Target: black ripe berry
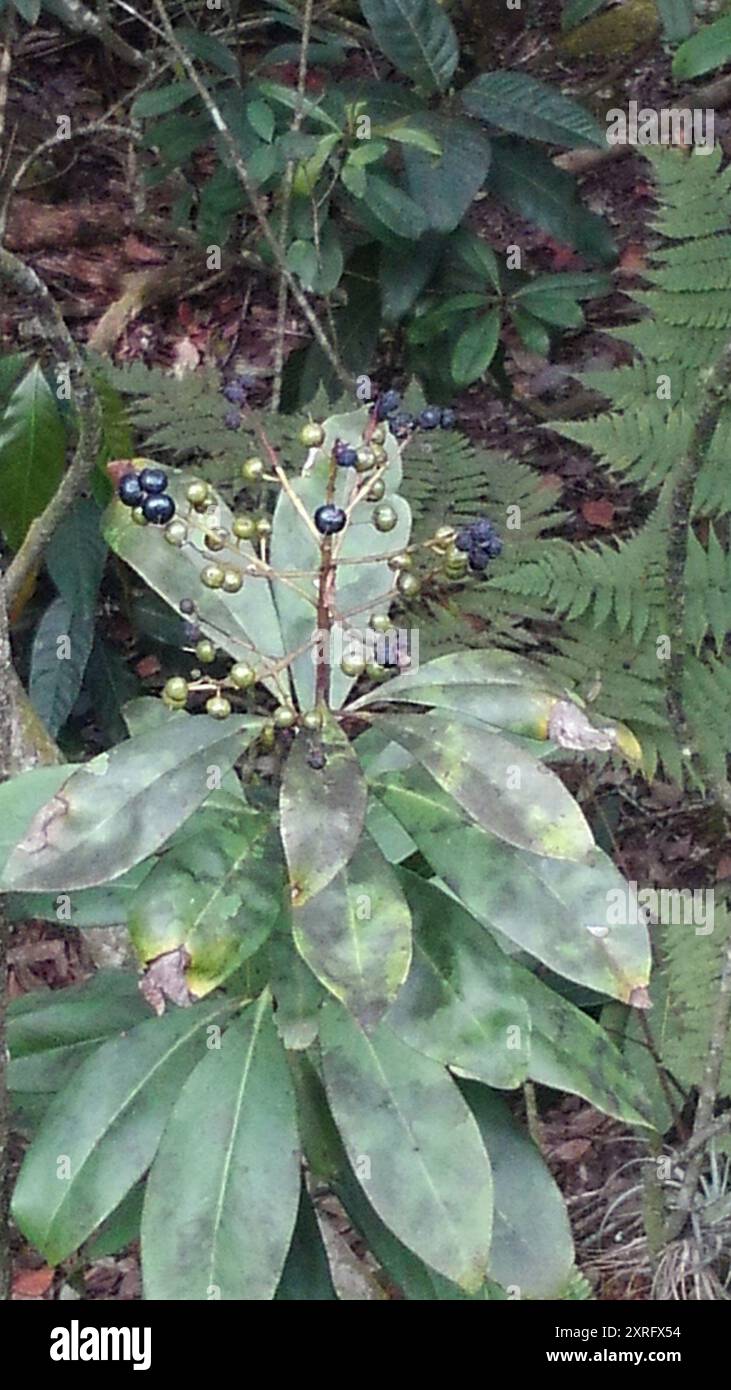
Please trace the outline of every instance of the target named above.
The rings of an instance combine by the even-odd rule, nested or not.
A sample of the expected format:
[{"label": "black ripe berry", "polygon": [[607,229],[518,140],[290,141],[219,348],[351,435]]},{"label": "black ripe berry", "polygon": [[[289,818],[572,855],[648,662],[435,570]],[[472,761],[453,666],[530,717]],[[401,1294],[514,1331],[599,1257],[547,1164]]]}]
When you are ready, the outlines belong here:
[{"label": "black ripe berry", "polygon": [[389,427],[392,434],[398,439],[406,439],[415,426],[416,422],[414,416],[408,412],[398,412],[389,418]]},{"label": "black ripe berry", "polygon": [[342,467],[355,467],[358,461],[358,451],[349,445],[339,440],[335,443],[334,452],[335,462]]},{"label": "black ripe berry", "polygon": [[224,418],[224,425],[226,429],[233,430],[238,430],[241,423],[241,416],[238,410],[232,410],[227,412]]},{"label": "black ripe berry", "polygon": [[167,473],[162,468],[156,467],[144,467],[139,475],[139,480],[140,486],[145,493],[152,495],[158,495],[162,494],[166,491],[168,484],[168,480]]},{"label": "black ripe berry", "polygon": [[148,495],[142,505],[143,515],[147,521],[157,525],[162,525],[170,521],[175,512],[175,501],[168,495]]},{"label": "black ripe berry", "polygon": [[345,527],[347,519],[346,512],[341,508],[333,504],[327,503],[321,506],[315,511],[314,520],[317,530],[323,535],[331,535],[339,532]]},{"label": "black ripe berry", "polygon": [[455,410],[451,408],[446,408],[441,411],[441,428],[451,430],[455,428],[457,418]]},{"label": "black ripe berry", "polygon": [[193,615],[196,611],[196,606],[195,601],[191,598],[184,598],[180,601],[179,606],[180,612],[186,615]]},{"label": "black ripe berry", "polygon": [[393,415],[399,410],[401,403],[401,398],[398,392],[392,389],[384,392],[378,397],[375,408],[375,412],[377,420],[383,420],[387,419]]},{"label": "black ripe berry", "polygon": [[417,422],[419,426],[423,429],[431,430],[439,427],[441,423],[442,413],[441,408],[434,406],[428,406],[419,414]]},{"label": "black ripe berry", "polygon": [[477,573],[484,573],[490,561],[501,554],[503,547],[502,541],[489,518],[480,518],[458,532],[455,541],[456,549],[468,555],[470,569]]},{"label": "black ripe berry", "polygon": [[241,406],[246,403],[246,389],[240,380],[234,379],[223,388],[223,394],[225,399],[232,405]]},{"label": "black ripe berry", "polygon": [[118,495],[123,504],[130,507],[140,505],[143,499],[143,493],[137,473],[128,473],[123,476],[118,485]]}]

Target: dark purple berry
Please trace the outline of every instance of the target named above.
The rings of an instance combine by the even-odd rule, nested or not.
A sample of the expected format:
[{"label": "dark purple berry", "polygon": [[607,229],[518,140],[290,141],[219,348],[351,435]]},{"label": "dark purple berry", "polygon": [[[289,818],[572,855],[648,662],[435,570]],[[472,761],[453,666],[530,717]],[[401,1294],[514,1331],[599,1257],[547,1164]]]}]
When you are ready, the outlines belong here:
[{"label": "dark purple berry", "polygon": [[440,423],[442,428],[446,430],[451,430],[455,428],[457,420],[457,418],[455,410],[451,408],[444,408],[441,413],[441,419]]},{"label": "dark purple berry", "polygon": [[139,483],[143,492],[155,496],[165,493],[168,485],[168,477],[166,472],[162,468],[156,467],[144,467],[139,475]]},{"label": "dark purple berry", "polygon": [[185,623],[183,631],[185,641],[189,644],[193,645],[200,641],[203,635],[201,628],[195,624],[191,623]]},{"label": "dark purple berry", "polygon": [[420,428],[430,430],[440,427],[442,413],[440,408],[435,406],[428,406],[419,414],[417,422]]},{"label": "dark purple berry", "polygon": [[246,389],[240,381],[236,379],[224,386],[223,391],[223,396],[231,405],[242,406],[246,403]]},{"label": "dark purple berry", "polygon": [[396,391],[391,389],[384,392],[377,398],[375,409],[376,418],[381,421],[387,419],[399,411],[401,400],[400,394]]},{"label": "dark purple berry", "polygon": [[233,410],[226,413],[224,420],[225,429],[233,430],[238,430],[241,423],[241,417],[238,410]]},{"label": "dark purple berry", "polygon": [[317,530],[323,535],[331,535],[339,532],[345,527],[347,519],[346,512],[341,508],[333,504],[327,503],[319,507],[314,514],[314,520]]},{"label": "dark purple berry", "polygon": [[389,427],[392,434],[399,439],[405,439],[414,428],[416,423],[414,416],[408,412],[399,412],[389,418]]},{"label": "dark purple berry", "polygon": [[179,611],[185,615],[193,615],[196,611],[196,606],[195,601],[191,598],[184,598],[179,603]]},{"label": "dark purple berry", "polygon": [[483,572],[487,569],[489,562],[489,557],[485,550],[477,546],[473,546],[469,552],[469,568],[475,572]]},{"label": "dark purple berry", "polygon": [[469,552],[472,546],[472,533],[471,528],[467,528],[460,531],[457,535],[454,542],[457,549],[464,552]]},{"label": "dark purple berry", "polygon": [[144,496],[137,473],[128,473],[123,476],[118,485],[118,496],[123,504],[130,507],[134,507],[141,504]]},{"label": "dark purple berry", "polygon": [[335,447],[335,459],[337,464],[342,467],[356,467],[358,460],[358,453],[356,449],[351,446],[338,441]]},{"label": "dark purple berry", "polygon": [[142,511],[145,518],[148,522],[158,525],[163,525],[170,521],[175,512],[175,503],[172,497],[164,495],[151,495],[146,497],[142,505]]}]

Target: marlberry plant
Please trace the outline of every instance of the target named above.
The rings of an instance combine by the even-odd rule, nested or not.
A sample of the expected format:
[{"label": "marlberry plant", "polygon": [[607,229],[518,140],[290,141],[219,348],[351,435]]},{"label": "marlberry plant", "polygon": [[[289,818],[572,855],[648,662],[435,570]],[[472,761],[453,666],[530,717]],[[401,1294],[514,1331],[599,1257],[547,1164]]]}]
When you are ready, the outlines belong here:
[{"label": "marlberry plant", "polygon": [[141,965],[141,992],[132,971],[102,971],[84,986],[10,1007],[10,1083],[32,1139],[13,1194],[15,1222],[52,1265],[141,1236],[145,1294],[150,1299],[291,1299],[335,1296],[316,1215],[321,1192],[335,1192],[390,1281],[412,1299],[559,1298],[576,1286],[569,1226],[557,1187],[504,1097],[532,1081],[566,1090],[635,1125],[648,1125],[642,1096],[607,1033],[570,996],[645,1006],[649,943],[626,884],[596,842],[580,807],[545,759],[558,748],[637,754],[624,727],[591,719],[580,702],[524,659],[490,648],[449,653],[421,665],[409,602],[455,580],[483,585],[487,568],[500,566],[501,541],[494,517],[441,526],[417,545],[400,485],[414,435],[444,422],[428,410],[401,435],[399,397],[386,392],[375,404],[304,426],[298,460],[284,462],[259,426],[260,454],[241,463],[244,505],[232,511],[208,480],[136,458],[109,465],[116,489],[102,524],[110,548],[183,618],[192,670],[168,678],[160,695],[126,707],[130,737],[84,764],[27,771],[0,789],[6,861],[0,884],[14,910],[80,925],[126,922]]}]

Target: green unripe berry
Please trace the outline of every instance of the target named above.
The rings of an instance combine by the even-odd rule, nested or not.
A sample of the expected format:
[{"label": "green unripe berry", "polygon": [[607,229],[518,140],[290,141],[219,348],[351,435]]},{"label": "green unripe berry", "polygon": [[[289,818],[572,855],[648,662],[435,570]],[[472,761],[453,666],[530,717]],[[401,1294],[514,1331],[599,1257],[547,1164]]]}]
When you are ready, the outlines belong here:
[{"label": "green unripe berry", "polygon": [[209,493],[209,488],[207,483],[202,480],[194,480],[188,486],[186,493],[186,498],[194,507],[199,508],[205,505],[208,499]]},{"label": "green unripe berry", "polygon": [[243,515],[235,517],[232,524],[233,533],[238,539],[245,540],[249,540],[256,534],[256,524],[253,518]]},{"label": "green unripe berry", "polygon": [[230,671],[229,675],[232,682],[236,688],[242,690],[247,688],[254,684],[256,679],[256,674],[253,668],[244,662],[240,662],[233,665]]},{"label": "green unripe berry", "polygon": [[166,541],[171,545],[179,548],[183,545],[187,538],[188,532],[187,527],[181,519],[176,518],[169,523],[166,528],[164,533]]},{"label": "green unripe berry", "polygon": [[275,741],[275,728],[273,722],[268,721],[262,725],[259,741],[263,749],[272,749]]},{"label": "green unripe berry", "polygon": [[372,445],[383,445],[386,437],[386,431],[384,425],[381,423],[376,426],[371,435],[371,439],[370,441]]},{"label": "green unripe berry", "polygon": [[439,527],[435,533],[434,541],[440,545],[449,546],[453,541],[455,533],[454,528],[447,525],[444,525]]},{"label": "green unripe berry", "polygon": [[365,494],[366,500],[377,502],[383,498],[386,489],[384,478],[375,478]]},{"label": "green unripe berry", "polygon": [[421,590],[421,585],[419,580],[416,575],[408,573],[400,573],[397,583],[400,593],[406,598],[412,598],[417,596]]},{"label": "green unripe berry", "polygon": [[342,672],[347,676],[354,678],[362,675],[365,669],[365,663],[362,657],[354,653],[345,653],[342,658],[340,664]]},{"label": "green unripe berry", "polygon": [[388,455],[386,449],[378,445],[374,445],[372,450],[374,457],[374,462],[377,467],[385,467],[388,463]]},{"label": "green unripe berry", "polygon": [[287,729],[292,727],[296,721],[296,715],[294,709],[290,706],[280,705],[274,713],[273,720],[275,727],[279,729]]},{"label": "green unripe berry", "polygon": [[228,699],[220,695],[214,695],[206,703],[206,712],[212,717],[218,719],[226,719],[231,713],[231,705]]},{"label": "green unripe berry", "polygon": [[224,529],[220,528],[206,534],[204,540],[204,545],[209,551],[216,552],[220,551],[225,547],[227,539],[227,533]]},{"label": "green unripe berry", "polygon": [[232,594],[240,591],[243,584],[243,575],[241,571],[233,567],[227,567],[224,572],[224,578],[222,586],[224,592]]},{"label": "green unripe berry", "polygon": [[272,529],[272,522],[267,518],[262,518],[256,521],[256,534],[261,538],[265,538],[271,535]]},{"label": "green unripe berry", "polygon": [[383,533],[390,532],[397,525],[398,517],[394,508],[389,504],[382,504],[375,509],[372,515],[372,520],[374,525],[378,531]]},{"label": "green unripe berry", "polygon": [[223,587],[224,577],[224,571],[221,566],[214,564],[208,564],[201,569],[200,578],[201,583],[206,587],[213,589],[217,589]]},{"label": "green unripe berry", "polygon": [[246,460],[242,466],[242,476],[245,481],[252,483],[260,481],[264,474],[265,470],[265,466],[263,462],[260,458],[253,457]]},{"label": "green unripe berry", "polygon": [[189,690],[188,683],[182,676],[174,676],[167,680],[163,689],[163,698],[172,705],[182,706],[186,703]]},{"label": "green unripe berry", "polygon": [[140,526],[146,526],[148,523],[143,511],[141,507],[135,507],[132,512],[132,518],[134,523]]},{"label": "green unripe berry", "polygon": [[213,643],[207,639],[202,639],[195,645],[195,654],[198,660],[203,664],[210,664],[215,660],[216,654],[216,649]]},{"label": "green unripe berry", "polygon": [[317,709],[306,712],[303,716],[302,721],[303,727],[310,731],[318,731],[321,729],[323,720],[322,712]]},{"label": "green unripe berry", "polygon": [[325,437],[325,432],[321,425],[314,422],[310,422],[303,426],[300,432],[300,441],[302,445],[308,448],[314,448],[319,447],[323,444]]},{"label": "green unripe berry", "polygon": [[367,662],[365,669],[366,674],[370,679],[377,680],[382,680],[388,673],[386,668],[376,662]]},{"label": "green unripe berry", "polygon": [[357,450],[357,455],[356,472],[361,473],[369,471],[374,467],[376,462],[374,450],[366,445]]},{"label": "green unripe berry", "polygon": [[395,571],[401,571],[410,570],[413,566],[413,557],[407,552],[400,552],[390,557],[388,561],[389,567]]},{"label": "green unripe berry", "polygon": [[375,613],[370,616],[369,621],[369,626],[377,633],[383,634],[391,630],[393,626],[392,622],[388,614],[382,613]]}]

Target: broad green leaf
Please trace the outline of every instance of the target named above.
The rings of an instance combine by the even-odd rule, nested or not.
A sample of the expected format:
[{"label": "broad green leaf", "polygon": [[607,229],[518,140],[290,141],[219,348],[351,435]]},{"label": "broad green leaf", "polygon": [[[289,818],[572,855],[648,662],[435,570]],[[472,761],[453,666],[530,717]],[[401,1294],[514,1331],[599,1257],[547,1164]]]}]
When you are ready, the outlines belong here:
[{"label": "broad green leaf", "polygon": [[418,315],[409,326],[407,333],[409,341],[415,344],[425,343],[448,331],[453,331],[459,320],[463,320],[467,310],[485,309],[488,302],[484,290],[466,291],[449,296],[436,307]]},{"label": "broad green leaf", "polygon": [[506,937],[561,975],[627,1003],[634,989],[647,985],[650,963],[648,935],[643,925],[633,925],[635,903],[631,887],[597,847],[580,863],[521,852],[461,818],[455,804],[416,768],[400,774],[390,774],[379,788],[385,804],[407,829],[434,870],[478,922]]},{"label": "broad green leaf", "polygon": [[497,350],[499,339],[501,318],[499,309],[495,308],[476,320],[463,331],[457,339],[452,350],[450,365],[452,375],[457,385],[468,385],[482,378],[493,359]]},{"label": "broad green leaf", "polygon": [[570,30],[605,4],[605,0],[566,0],[561,19],[561,28],[565,31]]},{"label": "broad green leaf", "polygon": [[577,329],[583,326],[585,321],[583,313],[575,299],[558,293],[551,293],[547,291],[541,295],[537,293],[530,297],[529,303],[531,312],[550,325],[565,329]]},{"label": "broad green leaf", "polygon": [[379,728],[416,758],[457,805],[480,826],[511,846],[560,860],[586,862],[595,845],[591,831],[577,803],[552,771],[522,748],[492,731],[489,737],[477,724],[468,724],[438,712],[419,714],[406,713],[380,716]]},{"label": "broad green leaf", "polygon": [[604,1029],[590,1017],[522,966],[514,965],[517,986],[524,995],[531,1018],[530,1078],[540,1084],[581,1096],[598,1109],[631,1125],[652,1126],[652,1118],[644,1087]]},{"label": "broad green leaf", "polygon": [[203,715],[181,720],[122,743],[73,770],[51,798],[36,814],[26,834],[9,857],[1,880],[5,891],[67,890],[90,887],[113,880],[161,846],[208,796],[210,767],[215,766],[221,774],[230,768],[257,730],[261,722],[241,715],[224,722]]},{"label": "broad green leaf", "polygon": [[161,116],[178,109],[197,93],[192,81],[183,80],[164,85],[148,92],[142,92],[135,100],[131,109],[132,116],[136,119]]},{"label": "broad green leaf", "polygon": [[376,132],[384,135],[390,140],[403,145],[412,146],[438,157],[442,155],[442,148],[438,140],[426,130],[414,125],[398,124]]},{"label": "broad green leaf", "polygon": [[299,239],[292,242],[287,253],[287,264],[289,268],[301,281],[305,288],[311,289],[317,274],[318,266],[318,260],[317,251],[313,243]]},{"label": "broad green leaf", "polygon": [[28,354],[24,352],[17,352],[13,353],[6,353],[0,356],[0,412],[4,411],[7,405],[13,389],[16,385],[21,374],[28,361]]},{"label": "broad green leaf", "polygon": [[190,55],[210,64],[228,77],[237,77],[239,72],[237,55],[233,48],[200,29],[184,26],[178,26],[175,32],[178,40]]},{"label": "broad green leaf", "polygon": [[133,1242],[139,1240],[144,1192],[144,1185],[142,1181],[130,1190],[114,1212],[104,1221],[85,1247],[84,1256],[89,1261],[101,1259],[106,1256],[118,1254]]},{"label": "broad green leaf", "polygon": [[492,1165],[495,1196],[493,1236],[490,1258],[490,1274],[504,1288],[517,1292],[521,1299],[551,1300],[559,1299],[574,1267],[574,1252],[571,1231],[562,1195],[539,1151],[528,1136],[512,1117],[505,1103],[484,1086],[472,1081],[461,1084],[462,1092],[476,1119]]},{"label": "broad green leaf", "polygon": [[153,868],[154,860],[149,859],[137,865],[110,884],[68,893],[20,893],[7,895],[7,907],[10,921],[22,921],[34,918],[77,928],[116,926],[126,924],[136,890]]},{"label": "broad green leaf", "polygon": [[384,176],[366,172],[364,197],[367,202],[369,212],[390,231],[399,237],[414,240],[419,238],[427,231],[429,224],[427,217],[418,202],[394,182]]},{"label": "broad green leaf", "polygon": [[295,948],[289,913],[284,913],[268,942],[269,981],[276,1004],[275,1025],[285,1047],[291,1051],[300,1052],[310,1047],[317,1035],[319,1023],[318,1012],[325,995],[321,985]]},{"label": "broad green leaf", "polygon": [[471,1293],[482,1285],[487,1272],[492,1225],[492,1184],[489,1161],[472,1116],[445,1069],[405,1045],[383,1024],[368,1038],[343,1007],[332,1001],[323,1006],[320,1034],[323,1075],[329,1103],[352,1166],[372,1206],[397,1238],[431,1267]]},{"label": "broad green leaf", "polygon": [[92,623],[95,616],[98,592],[107,557],[107,547],[100,530],[102,511],[92,499],[80,497],[54,533],[46,555],[47,568],[59,593],[66,601],[74,613]]},{"label": "broad green leaf", "polygon": [[419,124],[441,147],[442,153],[438,158],[418,148],[406,147],[403,152],[408,191],[416,204],[422,209],[430,229],[440,233],[452,232],[459,225],[485,181],[490,166],[491,146],[486,134],[474,123],[462,118],[426,112],[419,120]]},{"label": "broad green leaf", "polygon": [[292,933],[300,955],[320,981],[344,1005],[366,1030],[374,1028],[398,993],[408,973],[411,959],[411,915],[396,875],[373,842],[364,837],[347,864],[326,887],[303,906],[292,908]]},{"label": "broad green leaf", "polygon": [[445,91],[456,69],[459,57],[459,45],[453,25],[437,0],[361,0],[360,8],[379,46],[394,65],[424,91]]},{"label": "broad green leaf", "polygon": [[379,279],[384,317],[389,323],[395,323],[404,317],[413,306],[433,275],[441,255],[444,243],[440,237],[427,235],[421,239],[416,256],[412,244],[407,242],[398,248],[384,245],[380,248]]},{"label": "broad green leaf", "polygon": [[280,830],[290,878],[292,907],[301,908],[327,885],[349,861],[361,836],[366,809],[367,789],[358,759],[349,741],[334,719],[328,715],[318,742],[326,759],[324,768],[313,768],[308,761],[310,743],[302,733],[295,740],[285,764],[280,791]]},{"label": "broad green leaf", "polygon": [[588,210],[579,200],[576,182],[570,174],[554,165],[548,156],[528,143],[515,138],[492,141],[493,158],[487,184],[491,191],[521,216],[538,225],[559,241],[573,246],[588,259],[606,264],[616,260],[616,246],[606,221]]},{"label": "broad green leaf", "polygon": [[460,92],[460,101],[469,114],[494,126],[528,138],[568,147],[605,145],[605,131],[588,111],[552,86],[524,73],[504,70],[481,74]]},{"label": "broad green leaf", "polygon": [[259,98],[247,104],[246,112],[249,123],[260,138],[269,143],[272,139],[275,129],[275,116],[269,104]]},{"label": "broad green leaf", "polygon": [[349,707],[354,710],[372,705],[394,702],[430,705],[463,713],[510,732],[539,740],[548,738],[548,715],[557,698],[566,698],[565,690],[537,665],[506,651],[486,648],[446,654],[409,671],[400,674],[356,701]]},{"label": "broad green leaf", "polygon": [[260,94],[293,110],[301,109],[306,117],[310,120],[342,135],[341,127],[318,102],[307,97],[302,98],[295,89],[267,80],[261,81],[257,83]]},{"label": "broad green leaf", "polygon": [[340,234],[333,220],[329,220],[320,235],[318,265],[312,284],[314,293],[324,296],[330,295],[340,282],[344,268],[344,251]]},{"label": "broad green leaf", "polygon": [[121,708],[140,690],[140,681],[117,648],[97,637],[88,661],[85,676],[85,687],[93,704],[95,717],[111,742],[117,742],[124,737],[125,729]]},{"label": "broad green leaf", "polygon": [[337,1298],[333,1285],[327,1256],[311,1200],[303,1178],[297,1221],[289,1251],[275,1296],[275,1301],[331,1301]]},{"label": "broad green leaf", "polygon": [[40,365],[36,362],[15,387],[0,421],[0,528],[11,548],[17,551],[31,523],[42,511],[54,494],[63,472],[66,450],[66,436],[56,399],[47,383]]},{"label": "broad green leaf", "polygon": [[700,29],[683,43],[675,54],[672,66],[673,76],[677,81],[697,77],[717,68],[726,63],[731,55],[731,15],[725,15]]},{"label": "broad green leaf", "polygon": [[399,877],[412,912],[414,928],[414,956],[408,978],[387,1015],[388,1026],[404,1042],[421,1053],[495,1087],[510,1089],[522,1084],[528,1073],[530,1018],[527,1006],[514,982],[511,962],[459,903],[417,875],[401,869]]},{"label": "broad green leaf", "polygon": [[52,1265],[66,1259],[116,1207],[149,1166],[157,1148],[166,1120],[185,1077],[205,1052],[209,1025],[221,1025],[233,1007],[231,1001],[218,999],[213,1003],[198,1005],[143,1022],[121,1036],[102,1044],[75,1072],[49,1108],[39,1132],[26,1155],[15,1189],[13,1209],[16,1224]]},{"label": "broad green leaf", "polygon": [[25,998],[36,1005],[16,1015],[11,1001],[8,1013],[7,1039],[11,1059],[8,1070],[8,1084],[11,1090],[29,1092],[59,1091],[83,1060],[108,1038],[149,1018],[149,1009],[139,992],[137,978],[132,972],[111,970],[100,972],[82,985]]},{"label": "broad green leaf", "polygon": [[482,281],[486,279],[498,294],[501,290],[501,282],[500,269],[496,254],[490,245],[483,239],[465,227],[458,229],[450,240],[449,247],[462,262]]},{"label": "broad green leaf", "polygon": [[52,601],[40,620],[33,640],[29,686],[29,696],[36,711],[51,735],[55,736],[65,723],[75,704],[80,691],[93,640],[93,625],[84,616],[73,611],[64,598],[59,597]]},{"label": "broad green leaf", "polygon": [[516,305],[510,305],[509,312],[514,326],[519,335],[524,346],[531,352],[543,357],[548,357],[551,341],[549,333],[541,321]]},{"label": "broad green leaf", "polygon": [[36,814],[55,794],[75,769],[71,764],[65,765],[33,768],[0,784],[0,870],[2,870],[12,850],[24,837]]},{"label": "broad green leaf", "polygon": [[224,1031],[219,1048],[212,1048],[188,1078],[173,1109],[148,1180],[142,1220],[143,1279],[147,1299],[206,1301],[212,1298],[249,1301],[272,1300],[280,1280],[296,1222],[300,1195],[300,1172],[295,1101],[284,1051],[271,1018],[271,998],[267,991]]},{"label": "broad green leaf", "polygon": [[176,849],[170,849],[141,885],[129,908],[129,930],[134,945],[143,963],[183,946],[191,960],[184,974],[190,993],[200,998],[219,985],[265,942],[281,910],[284,883],[278,843],[267,816],[242,810],[237,817],[212,825],[206,834],[193,835]]},{"label": "broad green leaf", "polygon": [[[178,612],[181,599],[193,597],[197,607],[197,622],[207,637],[237,660],[251,660],[252,649],[268,658],[278,658],[284,654],[276,611],[268,580],[258,575],[247,575],[241,590],[233,595],[204,587],[199,574],[212,559],[204,544],[205,531],[222,528],[231,533],[232,513],[221,497],[215,496],[215,509],[206,516],[205,529],[200,517],[188,517],[189,539],[181,549],[167,544],[157,528],[139,526],[132,519],[131,510],[116,499],[111,502],[103,518],[104,534],[111,548]],[[168,469],[168,491],[175,501],[179,515],[187,517],[190,509],[184,494],[192,475],[176,470]],[[223,561],[242,568],[256,560],[256,554],[250,542],[241,541],[232,549],[221,552]]]},{"label": "broad green leaf", "polygon": [[676,43],[687,38],[693,31],[695,20],[695,7],[694,0],[657,0],[658,8],[663,26],[663,38],[666,43]]},{"label": "broad green leaf", "polygon": [[35,25],[39,17],[41,8],[41,0],[13,0],[15,8],[24,20],[30,25]]}]

